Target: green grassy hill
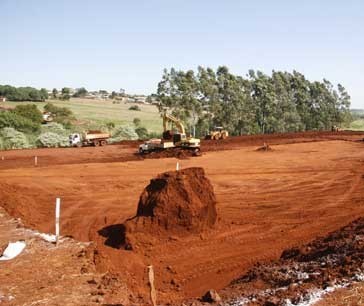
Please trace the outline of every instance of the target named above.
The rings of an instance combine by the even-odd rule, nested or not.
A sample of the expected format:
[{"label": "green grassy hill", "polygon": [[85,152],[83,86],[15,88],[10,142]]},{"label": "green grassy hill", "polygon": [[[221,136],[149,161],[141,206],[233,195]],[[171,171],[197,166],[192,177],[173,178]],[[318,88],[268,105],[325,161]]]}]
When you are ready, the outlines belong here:
[{"label": "green grassy hill", "polygon": [[364,131],[364,110],[360,109],[352,109],[351,112],[352,116],[354,120],[351,122],[349,127],[347,127],[351,130],[360,130]]},{"label": "green grassy hill", "polygon": [[95,128],[104,126],[107,122],[114,122],[116,125],[121,124],[133,124],[133,119],[138,117],[141,121],[141,125],[148,129],[151,132],[162,132],[162,120],[155,105],[138,105],[142,111],[132,111],[128,108],[134,104],[120,102],[120,104],[113,103],[113,100],[96,100],[73,98],[69,101],[50,100],[46,102],[13,102],[9,101],[2,104],[7,107],[14,107],[20,104],[36,104],[41,111],[42,111],[45,104],[49,102],[61,107],[67,107],[71,109],[77,119],[79,126],[85,128]]}]

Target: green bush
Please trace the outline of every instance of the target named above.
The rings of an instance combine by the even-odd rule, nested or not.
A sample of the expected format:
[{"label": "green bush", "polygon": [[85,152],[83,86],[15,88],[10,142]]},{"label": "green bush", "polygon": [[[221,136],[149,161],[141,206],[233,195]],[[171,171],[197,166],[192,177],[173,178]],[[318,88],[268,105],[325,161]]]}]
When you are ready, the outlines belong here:
[{"label": "green bush", "polygon": [[129,107],[129,110],[136,111],[141,111],[141,108],[137,105],[133,105]]},{"label": "green bush", "polygon": [[134,128],[128,125],[119,125],[118,127],[117,125],[113,131],[112,136],[109,141],[112,142],[116,142],[124,140],[136,140],[139,138]]},{"label": "green bush", "polygon": [[24,133],[17,131],[14,128],[8,127],[1,129],[0,134],[2,139],[1,144],[3,149],[25,149],[30,147],[29,143]]},{"label": "green bush", "polygon": [[4,112],[0,112],[0,129],[2,128],[11,127],[19,131],[27,133],[32,133],[37,132],[41,129],[41,124],[19,115],[13,112],[9,111],[2,111]]},{"label": "green bush", "polygon": [[64,136],[68,136],[69,133],[70,135],[70,132],[66,130],[62,124],[55,122],[51,122],[41,127],[41,133],[45,133],[50,132]]},{"label": "green bush", "polygon": [[69,146],[69,142],[68,137],[51,132],[45,132],[47,133],[43,133],[38,137],[37,142],[37,146],[40,147],[64,147]]},{"label": "green bush", "polygon": [[41,124],[43,120],[42,114],[35,104],[28,104],[24,105],[17,105],[13,111],[12,109],[12,112],[18,115],[31,120],[35,123]]},{"label": "green bush", "polygon": [[44,111],[52,113],[54,116],[54,122],[61,123],[65,128],[69,129],[72,127],[72,123],[75,119],[73,113],[69,108],[65,107],[59,107],[51,103],[47,103],[44,107]]},{"label": "green bush", "polygon": [[141,124],[141,119],[139,118],[135,118],[134,117],[133,122],[136,127],[139,127]]},{"label": "green bush", "polygon": [[148,130],[144,127],[139,127],[135,129],[136,134],[137,132],[138,138],[142,140],[150,138],[149,137]]}]

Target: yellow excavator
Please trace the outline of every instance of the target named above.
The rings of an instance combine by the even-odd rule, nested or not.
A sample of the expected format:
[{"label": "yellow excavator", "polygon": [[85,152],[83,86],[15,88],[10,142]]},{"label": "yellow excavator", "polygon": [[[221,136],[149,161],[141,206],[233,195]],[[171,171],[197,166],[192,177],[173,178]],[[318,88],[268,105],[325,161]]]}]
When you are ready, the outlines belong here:
[{"label": "yellow excavator", "polygon": [[[139,151],[141,154],[150,152],[155,151],[160,151],[173,148],[180,148],[185,149],[192,150],[196,153],[200,151],[200,139],[193,138],[186,135],[185,128],[182,122],[178,119],[172,115],[168,114],[165,111],[162,116],[163,120],[163,139],[151,139],[144,143],[139,146]],[[173,132],[173,124],[177,131],[178,132]],[[168,128],[169,123],[171,124],[171,129]]]}]

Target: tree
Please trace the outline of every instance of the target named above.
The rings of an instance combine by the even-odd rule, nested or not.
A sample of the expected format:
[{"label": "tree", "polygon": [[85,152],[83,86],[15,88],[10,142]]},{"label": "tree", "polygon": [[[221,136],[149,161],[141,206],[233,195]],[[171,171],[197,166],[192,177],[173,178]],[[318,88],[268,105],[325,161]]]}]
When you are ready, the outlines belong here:
[{"label": "tree", "polygon": [[55,88],[53,88],[52,93],[52,97],[53,99],[57,99],[58,95],[58,90]]},{"label": "tree", "polygon": [[46,89],[44,89],[38,90],[32,87],[19,87],[17,88],[12,86],[6,85],[0,85],[0,94],[1,96],[5,96],[9,101],[43,101],[48,98],[48,93]]},{"label": "tree", "polygon": [[61,95],[60,99],[63,100],[69,100],[71,96],[70,95],[70,88],[64,87],[64,89],[63,87],[61,91]]},{"label": "tree", "polygon": [[71,110],[69,108],[65,107],[59,107],[51,103],[47,103],[44,107],[44,111],[49,112],[53,114],[55,118],[54,119],[55,122],[60,123],[66,128],[68,129],[71,127],[72,123],[75,119],[73,114]]},{"label": "tree", "polygon": [[40,124],[22,116],[10,111],[3,111],[5,112],[0,112],[0,128],[10,127],[22,132],[29,133],[34,133],[39,132],[41,125],[42,124]]},{"label": "tree", "polygon": [[331,125],[350,120],[349,108],[350,104],[350,97],[340,83],[336,88],[328,80],[310,82],[301,74],[295,71],[291,73],[287,72],[273,71],[271,75],[267,75],[259,71],[250,70],[246,78],[230,73],[227,67],[221,66],[215,71],[210,68],[198,67],[197,75],[191,70],[185,71],[178,71],[173,68],[163,71],[162,80],[158,83],[157,98],[160,102],[158,109],[160,113],[168,111],[183,121],[193,134],[200,136],[215,125],[220,125],[226,128],[232,135],[262,133],[286,132],[319,129],[330,129]]},{"label": "tree", "polygon": [[87,95],[88,91],[83,87],[82,87],[78,89],[77,89],[74,95],[72,96],[75,97],[85,97]]},{"label": "tree", "polygon": [[147,139],[149,137],[148,130],[144,127],[137,127],[135,130],[135,131],[137,134],[139,139],[142,140]]},{"label": "tree", "polygon": [[31,120],[32,122],[36,123],[41,124],[43,120],[43,117],[41,112],[37,107],[35,104],[28,104],[24,105],[17,105],[13,111],[11,111],[18,115]]}]

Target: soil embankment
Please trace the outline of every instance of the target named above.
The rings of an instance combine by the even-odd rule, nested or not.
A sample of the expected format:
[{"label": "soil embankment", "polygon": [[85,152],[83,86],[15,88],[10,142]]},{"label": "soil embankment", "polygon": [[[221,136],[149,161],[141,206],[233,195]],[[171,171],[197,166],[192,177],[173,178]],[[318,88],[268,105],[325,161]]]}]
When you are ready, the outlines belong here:
[{"label": "soil embankment", "polygon": [[[218,144],[218,150],[213,153],[215,142],[211,142],[211,150],[200,157],[179,160],[181,169],[192,167],[202,167],[214,190],[216,198],[217,221],[212,228],[197,235],[180,235],[172,234],[151,236],[148,243],[132,251],[123,249],[123,226],[127,220],[135,216],[140,195],[153,178],[159,173],[174,170],[176,166],[176,158],[145,159],[141,162],[137,161],[125,162],[122,156],[136,149],[123,145],[119,145],[97,148],[34,150],[4,152],[5,160],[0,162],[0,205],[14,216],[21,217],[25,225],[46,232],[54,233],[54,202],[56,197],[61,197],[61,235],[72,235],[77,240],[94,242],[96,247],[95,261],[100,271],[110,271],[121,280],[125,281],[129,291],[133,293],[132,301],[136,305],[145,303],[149,296],[146,266],[152,264],[154,268],[159,303],[177,304],[187,298],[201,297],[209,288],[221,290],[233,280],[248,272],[258,262],[267,262],[278,259],[284,250],[313,240],[335,230],[364,215],[364,186],[362,176],[364,172],[364,143],[359,141],[361,134],[339,133],[317,133],[320,137],[305,134],[305,138],[279,138],[262,141],[258,136],[249,143],[240,138],[226,150],[219,151],[223,143]],[[255,150],[266,142],[274,149],[266,154]],[[33,160],[35,153],[39,154],[39,167],[34,167]],[[337,141],[333,137],[343,138],[350,141]],[[107,227],[111,235],[102,235]],[[50,163],[41,163],[48,158]],[[23,167],[24,160],[30,163]]]}]

